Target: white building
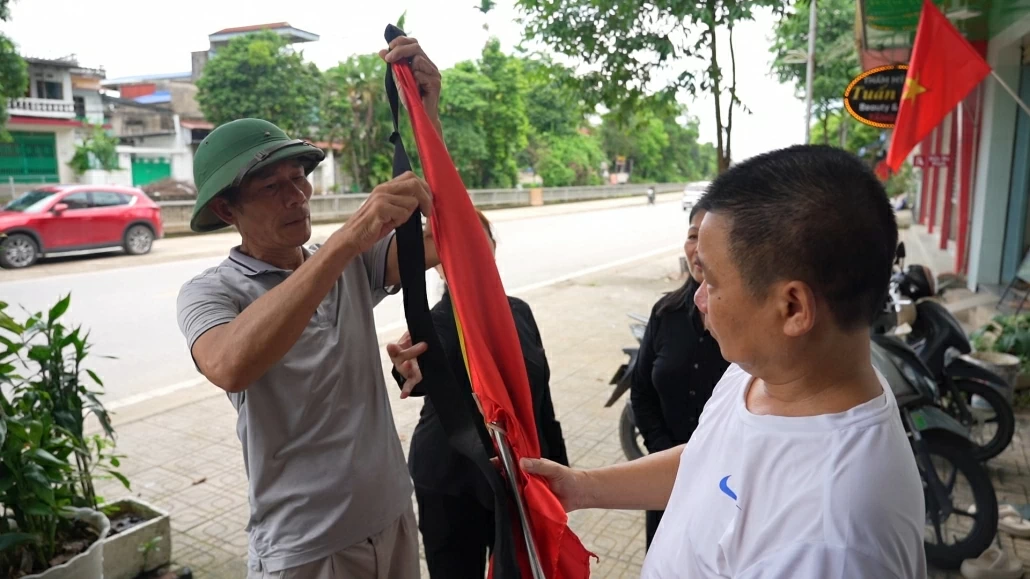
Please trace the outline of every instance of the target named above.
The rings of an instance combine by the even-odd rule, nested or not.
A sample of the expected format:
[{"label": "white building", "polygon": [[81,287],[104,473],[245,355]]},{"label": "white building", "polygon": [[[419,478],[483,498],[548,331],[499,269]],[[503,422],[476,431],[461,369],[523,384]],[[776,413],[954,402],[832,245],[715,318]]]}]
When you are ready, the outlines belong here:
[{"label": "white building", "polygon": [[74,56],[62,59],[27,58],[29,82],[24,97],[11,99],[8,104],[9,119],[6,128],[13,138],[12,142],[0,144],[0,193],[6,196],[41,183],[75,182],[76,176],[68,163],[74,155],[76,144],[89,134],[91,124],[104,124],[104,110],[99,91],[101,79],[105,76],[103,69],[92,69],[80,67]]}]

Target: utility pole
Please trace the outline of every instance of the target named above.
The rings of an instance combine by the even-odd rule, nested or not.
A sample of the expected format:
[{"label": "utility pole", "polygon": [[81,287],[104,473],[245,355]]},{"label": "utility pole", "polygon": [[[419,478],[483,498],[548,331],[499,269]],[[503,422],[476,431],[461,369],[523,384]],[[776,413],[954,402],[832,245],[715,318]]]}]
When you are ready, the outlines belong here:
[{"label": "utility pole", "polygon": [[811,144],[811,128],[813,97],[813,87],[815,67],[815,53],[817,29],[817,4],[816,0],[809,0],[810,6],[808,40],[808,48],[806,78],[805,113],[805,144]]}]

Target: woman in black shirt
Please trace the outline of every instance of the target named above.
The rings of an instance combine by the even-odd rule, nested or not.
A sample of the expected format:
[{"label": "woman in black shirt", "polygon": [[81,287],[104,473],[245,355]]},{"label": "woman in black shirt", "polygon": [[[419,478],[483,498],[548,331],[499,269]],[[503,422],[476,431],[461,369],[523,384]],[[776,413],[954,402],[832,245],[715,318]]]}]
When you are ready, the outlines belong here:
[{"label": "woman in black shirt", "polygon": [[[484,505],[476,498],[493,496],[475,464],[451,449],[430,398],[425,398],[419,421],[412,436],[408,460],[418,506],[419,526],[430,576],[439,579],[482,579],[485,573],[488,548],[492,548],[494,533],[492,505]],[[555,416],[549,388],[549,369],[540,334],[530,307],[521,299],[508,297],[527,370],[542,457],[568,466],[568,459],[560,425]],[[456,380],[471,388],[457,333],[451,297],[445,288],[442,298],[431,310],[432,319]],[[410,337],[406,334],[397,345],[387,348],[395,365],[393,375],[402,386],[411,374],[410,362],[404,362],[394,354],[411,347]],[[491,226],[484,214],[477,212],[492,246],[496,247]],[[411,395],[422,395],[416,386]],[[442,268],[437,268],[441,276],[446,281]]]},{"label": "woman in black shirt", "polygon": [[[706,211],[696,204],[690,214],[688,236],[684,247],[690,274],[682,287],[662,297],[653,308],[640,347],[632,378],[631,401],[636,425],[644,439],[644,443],[650,454],[686,443],[696,428],[703,408],[729,364],[721,356],[719,345],[705,329],[703,315],[694,304],[694,294],[703,281],[703,274],[695,262],[698,232]],[[663,511],[646,511],[646,544],[648,549],[662,517]]]}]

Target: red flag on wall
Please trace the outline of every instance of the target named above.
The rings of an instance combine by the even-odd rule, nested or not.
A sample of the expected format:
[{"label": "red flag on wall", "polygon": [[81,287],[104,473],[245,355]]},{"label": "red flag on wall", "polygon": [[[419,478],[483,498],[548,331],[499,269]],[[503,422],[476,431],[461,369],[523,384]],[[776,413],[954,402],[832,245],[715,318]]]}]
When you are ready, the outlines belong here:
[{"label": "red flag on wall", "polygon": [[[434,209],[430,219],[435,243],[446,273],[449,290],[454,302],[459,336],[463,346],[471,383],[481,404],[485,420],[502,427],[512,448],[516,465],[521,457],[538,458],[540,454],[531,395],[524,359],[508,300],[501,282],[492,251],[469,195],[442,140],[431,123],[418,98],[408,98],[407,106],[425,177],[434,193]],[[542,479],[519,472],[521,480],[513,482],[527,503],[532,532],[545,576],[549,579],[586,579],[589,575],[589,553],[567,525],[568,518],[562,506]],[[393,64],[393,71],[403,92],[408,95],[419,95],[419,90],[408,64]],[[524,577],[530,577],[528,561],[523,550],[519,554]]]},{"label": "red flag on wall", "polygon": [[930,0],[924,0],[903,93],[886,162],[894,172],[899,169],[912,149],[926,137],[991,71],[990,66]]}]

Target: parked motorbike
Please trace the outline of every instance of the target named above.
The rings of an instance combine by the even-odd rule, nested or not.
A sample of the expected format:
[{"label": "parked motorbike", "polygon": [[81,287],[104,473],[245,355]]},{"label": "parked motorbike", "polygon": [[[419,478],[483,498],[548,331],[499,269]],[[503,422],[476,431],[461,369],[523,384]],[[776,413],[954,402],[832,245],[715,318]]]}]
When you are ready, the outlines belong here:
[{"label": "parked motorbike", "polygon": [[891,300],[901,307],[910,306],[912,314],[907,321],[911,329],[904,339],[931,371],[934,379],[940,388],[942,409],[969,429],[977,459],[983,461],[996,457],[1008,447],[1014,435],[1015,421],[1013,409],[1005,394],[1010,386],[999,376],[961,356],[973,350],[962,326],[943,305],[931,299],[936,294],[932,274],[927,267],[916,265],[903,266],[904,247],[901,243],[890,291]]},{"label": "parked motorbike", "polygon": [[993,484],[984,465],[976,457],[974,444],[969,440],[966,427],[939,408],[939,393],[932,373],[915,352],[897,337],[873,333],[871,346],[873,364],[886,379],[895,396],[923,483],[927,531],[924,535],[924,546],[928,562],[938,568],[957,569],[965,559],[977,557],[990,546],[996,536],[998,521],[998,504]]},{"label": "parked motorbike", "polygon": [[[642,438],[635,424],[631,402],[628,398],[619,419],[619,434],[620,444],[627,459],[634,460],[645,455]],[[639,348],[623,348],[623,353],[629,357],[628,361],[620,366],[608,384],[616,386],[605,404],[606,408],[614,405],[631,387],[631,378],[636,364]],[[643,337],[647,322],[647,318],[636,314],[627,314],[635,322],[630,324],[630,328],[639,345]]]}]

